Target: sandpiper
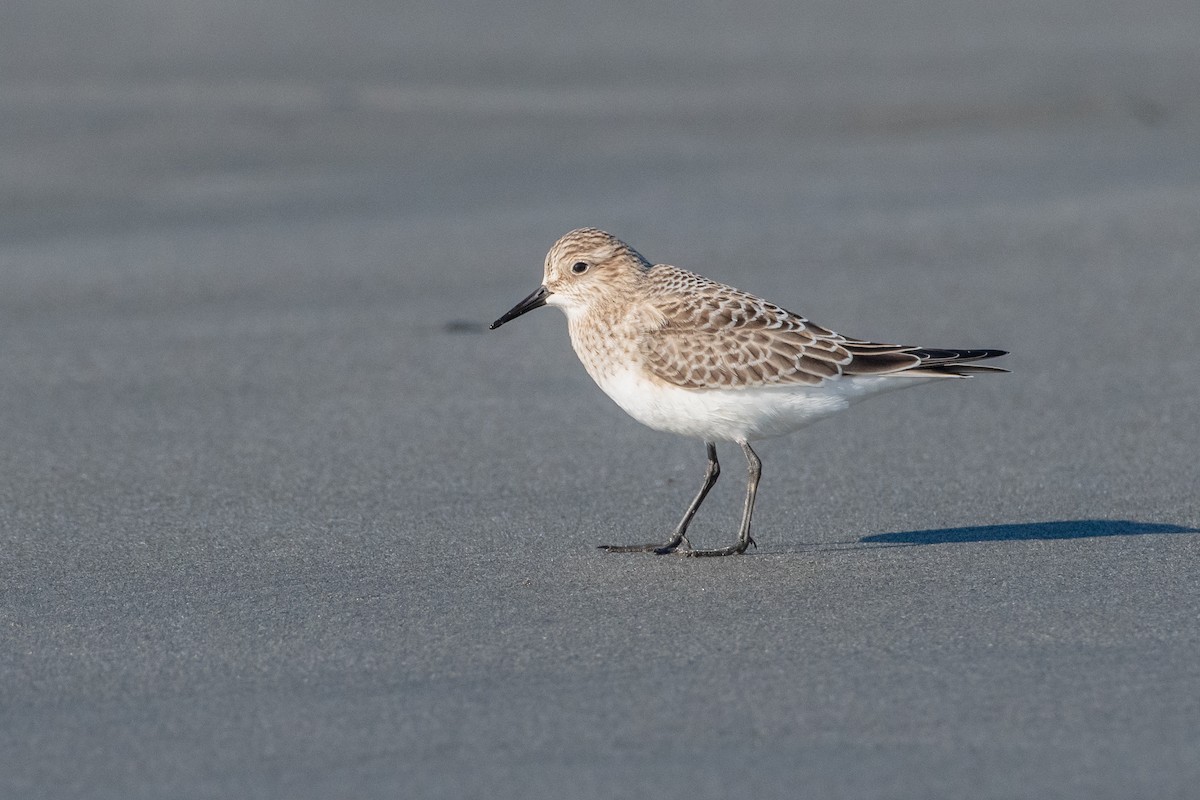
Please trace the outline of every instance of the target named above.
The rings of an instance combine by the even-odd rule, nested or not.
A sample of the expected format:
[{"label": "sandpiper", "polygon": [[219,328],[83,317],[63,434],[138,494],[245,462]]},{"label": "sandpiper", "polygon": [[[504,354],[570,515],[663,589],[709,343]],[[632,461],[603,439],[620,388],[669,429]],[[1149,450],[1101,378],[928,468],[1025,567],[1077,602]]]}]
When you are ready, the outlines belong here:
[{"label": "sandpiper", "polygon": [[[572,346],[590,376],[610,398],[635,419],[654,429],[703,439],[709,461],[702,486],[667,542],[600,546],[606,551],[715,556],[742,554],[751,543],[750,526],[762,464],[749,442],[788,434],[874,394],[935,380],[1008,370],[975,362],[1007,354],[997,349],[948,349],[884,344],[845,337],[760,298],[671,265],[650,263],[633,248],[602,230],[582,227],[559,238],[545,258],[543,284],[492,324],[491,330],[542,305],[555,305],[566,313]],[[737,442],[746,457],[749,475],[741,523],[736,543],[726,548],[694,549],[686,537],[687,528],[720,473],[716,450],[717,441]]]}]

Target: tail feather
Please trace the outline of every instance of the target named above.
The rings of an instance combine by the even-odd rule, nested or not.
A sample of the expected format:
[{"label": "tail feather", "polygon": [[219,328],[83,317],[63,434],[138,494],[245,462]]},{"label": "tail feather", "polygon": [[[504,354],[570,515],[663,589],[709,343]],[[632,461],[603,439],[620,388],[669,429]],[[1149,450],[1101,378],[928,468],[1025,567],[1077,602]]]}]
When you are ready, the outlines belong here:
[{"label": "tail feather", "polygon": [[885,346],[873,343],[849,342],[845,346],[853,356],[853,360],[845,369],[845,374],[944,377],[967,377],[974,374],[1010,372],[1009,370],[989,365],[978,365],[971,362],[994,358],[1006,355],[1007,351],[992,349],[957,349],[896,346]]}]

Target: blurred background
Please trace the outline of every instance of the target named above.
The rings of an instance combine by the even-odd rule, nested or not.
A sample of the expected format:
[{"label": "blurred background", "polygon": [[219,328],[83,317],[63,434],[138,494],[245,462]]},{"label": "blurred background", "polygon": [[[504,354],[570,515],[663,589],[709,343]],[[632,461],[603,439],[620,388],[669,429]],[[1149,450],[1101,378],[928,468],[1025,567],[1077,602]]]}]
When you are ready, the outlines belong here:
[{"label": "blurred background", "polygon": [[[43,1],[0,4],[0,753],[0,794],[25,797],[404,796],[792,796],[801,784],[824,796],[1184,796],[1200,779],[1197,449],[1200,333],[1200,5],[1192,0],[617,3]],[[594,544],[652,539],[673,525],[704,470],[702,446],[638,428],[593,386],[571,352],[561,315],[546,309],[486,336],[486,325],[540,283],[543,254],[560,234],[583,225],[606,228],[647,255],[756,292],[848,335],[934,346],[1009,348],[1013,374],[890,396],[785,440],[764,443],[755,556],[714,565],[600,556]],[[736,451],[695,532],[700,544],[732,537],[742,490]]]}]

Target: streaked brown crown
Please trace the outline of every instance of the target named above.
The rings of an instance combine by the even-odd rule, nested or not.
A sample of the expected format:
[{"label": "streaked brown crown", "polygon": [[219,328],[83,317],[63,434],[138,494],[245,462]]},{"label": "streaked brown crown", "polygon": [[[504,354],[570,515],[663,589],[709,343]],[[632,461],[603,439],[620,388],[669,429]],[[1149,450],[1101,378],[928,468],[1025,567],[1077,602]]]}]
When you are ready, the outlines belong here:
[{"label": "streaked brown crown", "polygon": [[632,259],[641,266],[649,266],[648,261],[639,253],[627,244],[606,232],[595,228],[580,228],[569,232],[556,241],[547,255],[546,262],[548,269],[551,264],[569,265],[581,260],[591,263],[603,263],[616,258],[626,257]]}]

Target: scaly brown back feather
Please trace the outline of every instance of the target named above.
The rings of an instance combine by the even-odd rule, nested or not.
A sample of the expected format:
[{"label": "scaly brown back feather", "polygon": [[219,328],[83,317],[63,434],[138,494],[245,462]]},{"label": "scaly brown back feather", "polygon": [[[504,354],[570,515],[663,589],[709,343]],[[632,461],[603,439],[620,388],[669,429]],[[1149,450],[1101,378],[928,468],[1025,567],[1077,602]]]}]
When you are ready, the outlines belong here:
[{"label": "scaly brown back feather", "polygon": [[815,385],[845,375],[965,376],[974,372],[1007,370],[964,363],[1003,355],[1005,351],[933,349],[871,342],[847,338],[753,295],[668,265],[655,265],[645,272],[650,286],[648,301],[661,325],[643,333],[637,347],[649,372],[665,382],[685,388],[722,389],[778,385]]}]

